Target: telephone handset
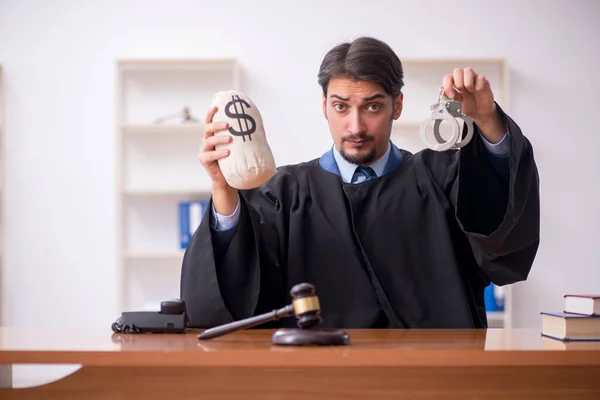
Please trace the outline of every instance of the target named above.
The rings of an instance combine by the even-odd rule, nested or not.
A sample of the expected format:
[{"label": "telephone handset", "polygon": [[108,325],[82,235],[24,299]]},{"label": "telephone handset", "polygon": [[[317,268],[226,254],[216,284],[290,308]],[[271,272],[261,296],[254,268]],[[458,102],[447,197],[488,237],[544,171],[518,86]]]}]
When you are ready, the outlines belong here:
[{"label": "telephone handset", "polygon": [[112,325],[113,332],[118,333],[184,333],[188,322],[185,301],[178,299],[169,300],[161,301],[160,307],[160,311],[137,311],[123,312],[121,316]]}]

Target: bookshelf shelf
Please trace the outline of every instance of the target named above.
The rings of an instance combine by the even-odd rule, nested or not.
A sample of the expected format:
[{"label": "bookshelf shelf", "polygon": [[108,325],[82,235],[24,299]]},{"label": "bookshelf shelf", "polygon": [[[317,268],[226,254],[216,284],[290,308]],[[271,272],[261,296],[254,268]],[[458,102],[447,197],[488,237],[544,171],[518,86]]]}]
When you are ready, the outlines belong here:
[{"label": "bookshelf shelf", "polygon": [[162,252],[145,252],[133,253],[129,252],[124,254],[124,258],[131,260],[157,260],[174,261],[181,262],[184,255],[184,251]]},{"label": "bookshelf shelf", "polygon": [[203,138],[204,118],[211,104],[213,95],[221,90],[240,90],[240,70],[236,59],[179,59],[119,60],[116,64],[117,76],[116,99],[118,232],[118,312],[144,309],[153,304],[155,309],[163,299],[179,297],[180,268],[184,253],[181,247],[179,220],[179,203],[184,202],[209,200],[211,192],[211,182],[198,160],[199,147]]},{"label": "bookshelf shelf", "polygon": [[210,197],[211,193],[209,190],[199,190],[195,188],[126,188],[121,192],[124,194],[132,197],[155,196],[162,196],[181,197],[186,196],[186,199],[190,197],[197,198],[206,198]]},{"label": "bookshelf shelf", "polygon": [[137,124],[123,125],[121,129],[124,135],[146,136],[163,135],[171,135],[176,137],[180,135],[197,135],[198,138],[201,138],[203,134],[204,124],[199,122],[189,122],[191,123],[177,124]]},{"label": "bookshelf shelf", "polygon": [[487,313],[489,322],[490,321],[503,321],[505,317],[505,313],[500,311],[491,311]]},{"label": "bookshelf shelf", "polygon": [[[131,71],[138,72],[157,72],[161,74],[169,71],[173,71],[177,73],[190,71],[193,72],[227,72],[231,69],[238,69],[237,59],[233,58],[218,58],[212,59],[206,58],[204,59],[140,59],[118,60],[118,66],[120,71],[125,72]],[[239,80],[240,76],[238,72],[234,77],[238,80],[234,82],[234,86],[239,86]]]}]

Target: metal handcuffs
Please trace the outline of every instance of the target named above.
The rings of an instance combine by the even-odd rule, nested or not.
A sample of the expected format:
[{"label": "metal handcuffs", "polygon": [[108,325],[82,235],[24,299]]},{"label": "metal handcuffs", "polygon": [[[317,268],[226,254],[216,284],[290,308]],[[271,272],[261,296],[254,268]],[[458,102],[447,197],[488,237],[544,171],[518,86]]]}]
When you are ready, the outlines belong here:
[{"label": "metal handcuffs", "polygon": [[[437,103],[433,104],[430,108],[431,113],[431,117],[424,120],[421,125],[420,133],[422,141],[431,149],[437,151],[445,151],[451,149],[460,149],[469,143],[472,138],[474,129],[473,124],[473,120],[468,116],[461,112],[461,103],[444,96],[442,89]],[[438,131],[443,119],[447,121],[453,126],[453,133],[451,139],[446,142]],[[433,133],[437,144],[431,144],[427,138],[426,133],[430,121],[434,121]],[[467,133],[465,137],[461,139],[462,133],[461,128],[456,118],[462,119],[467,127]]]}]

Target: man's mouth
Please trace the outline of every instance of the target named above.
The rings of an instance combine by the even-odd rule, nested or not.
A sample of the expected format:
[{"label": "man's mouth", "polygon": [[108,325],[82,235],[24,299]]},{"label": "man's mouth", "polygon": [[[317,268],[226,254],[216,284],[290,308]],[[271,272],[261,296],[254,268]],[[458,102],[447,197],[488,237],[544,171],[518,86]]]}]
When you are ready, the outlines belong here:
[{"label": "man's mouth", "polygon": [[360,139],[356,138],[358,139],[346,139],[346,142],[352,146],[354,147],[358,147],[363,145],[368,142],[369,142],[369,139],[365,139],[365,138]]}]

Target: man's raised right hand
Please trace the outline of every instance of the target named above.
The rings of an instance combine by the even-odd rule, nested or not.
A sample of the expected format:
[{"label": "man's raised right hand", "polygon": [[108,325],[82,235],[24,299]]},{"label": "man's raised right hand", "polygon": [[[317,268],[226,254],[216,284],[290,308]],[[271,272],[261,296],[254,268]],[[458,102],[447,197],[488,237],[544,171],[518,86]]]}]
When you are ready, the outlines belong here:
[{"label": "man's raised right hand", "polygon": [[217,145],[230,143],[232,140],[232,135],[223,135],[215,136],[215,133],[227,129],[229,126],[227,122],[217,121],[213,123],[213,117],[217,111],[217,107],[213,107],[206,113],[203,139],[199,153],[199,160],[207,172],[212,182],[213,205],[217,213],[224,215],[231,215],[235,210],[238,199],[238,194],[237,189],[231,187],[227,182],[219,166],[218,160],[229,156],[230,151],[226,149],[216,150]]}]

